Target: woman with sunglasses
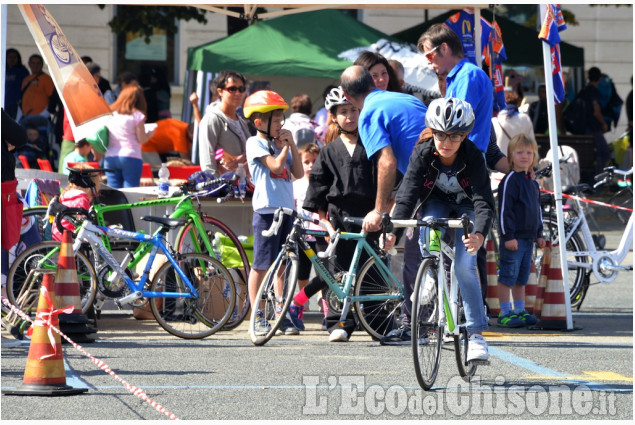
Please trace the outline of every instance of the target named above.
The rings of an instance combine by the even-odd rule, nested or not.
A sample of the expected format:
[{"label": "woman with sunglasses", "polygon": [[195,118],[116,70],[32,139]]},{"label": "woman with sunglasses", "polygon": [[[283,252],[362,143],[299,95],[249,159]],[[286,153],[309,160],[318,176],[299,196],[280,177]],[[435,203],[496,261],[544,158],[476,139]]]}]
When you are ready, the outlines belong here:
[{"label": "woman with sunglasses", "polygon": [[221,71],[214,81],[220,101],[209,106],[199,125],[199,157],[202,170],[207,170],[218,176],[228,171],[233,171],[237,169],[239,163],[245,163],[244,168],[247,169],[245,151],[246,141],[250,136],[249,127],[245,120],[237,113],[237,109],[242,105],[245,98],[247,86],[245,77],[237,71]]},{"label": "woman with sunglasses", "polygon": [[[470,104],[457,98],[434,99],[429,105],[425,118],[426,129],[422,133],[419,141],[413,152],[405,175],[396,196],[396,203],[393,218],[409,218],[415,216],[417,204],[421,207],[423,217],[430,216],[438,218],[456,216],[466,213],[474,223],[474,232],[466,238],[458,231],[455,236],[456,246],[455,269],[462,296],[469,337],[467,361],[488,361],[488,349],[482,334],[488,327],[476,266],[476,253],[482,245],[494,218],[494,201],[489,178],[482,154],[473,142],[466,137],[475,124],[474,114]],[[427,241],[428,227],[421,229],[421,246]],[[393,244],[395,238],[391,235],[387,240],[387,249]]]}]

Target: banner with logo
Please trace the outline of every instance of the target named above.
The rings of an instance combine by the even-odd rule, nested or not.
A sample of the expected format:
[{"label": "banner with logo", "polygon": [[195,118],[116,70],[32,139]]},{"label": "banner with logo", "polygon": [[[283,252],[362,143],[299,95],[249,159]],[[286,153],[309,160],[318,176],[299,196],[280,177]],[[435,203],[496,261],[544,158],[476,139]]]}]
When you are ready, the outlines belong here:
[{"label": "banner with logo", "polygon": [[112,114],[111,110],[92,76],[73,47],[68,41],[57,23],[45,7],[39,4],[18,4],[19,9],[35,41],[37,46],[47,65],[52,79],[69,116],[75,138],[78,140],[94,133],[98,128],[102,127]]},{"label": "banner with logo", "polygon": [[559,5],[553,4],[548,4],[545,15],[538,38],[550,45],[551,57],[551,63],[554,92],[554,99],[556,103],[562,103],[565,99],[565,94],[564,81],[562,73],[559,44],[561,40],[559,34],[567,28]]}]

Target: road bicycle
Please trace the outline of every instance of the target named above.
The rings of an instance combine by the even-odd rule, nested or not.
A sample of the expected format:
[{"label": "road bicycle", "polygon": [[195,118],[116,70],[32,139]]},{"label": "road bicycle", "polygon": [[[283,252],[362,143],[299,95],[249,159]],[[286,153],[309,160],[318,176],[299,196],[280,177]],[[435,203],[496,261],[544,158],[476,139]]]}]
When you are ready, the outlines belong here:
[{"label": "road bicycle", "polygon": [[[329,304],[342,302],[340,321],[345,321],[352,306],[361,325],[375,340],[380,339],[394,328],[402,309],[404,294],[402,283],[391,272],[385,256],[382,251],[370,245],[364,232],[359,233],[339,232],[330,235],[327,230],[311,230],[303,228],[303,222],[309,222],[327,229],[326,224],[288,208],[280,208],[275,212],[273,222],[270,228],[262,232],[266,238],[277,233],[285,214],[294,218],[292,229],[273,264],[269,269],[257,292],[256,303],[251,312],[249,328],[249,334],[253,343],[258,346],[266,344],[276,333],[288,311],[297,285],[298,257],[298,248],[304,252],[330,290]],[[339,240],[348,240],[357,242],[350,266],[347,271],[333,273],[328,266]],[[316,254],[304,239],[305,234],[321,237],[330,237],[329,245],[323,253]],[[258,319],[257,310],[261,310],[272,328],[263,335],[257,334],[255,328]],[[363,219],[347,217],[345,221],[361,225]],[[360,268],[359,263],[363,251],[370,257]]]},{"label": "road bicycle", "polygon": [[[415,371],[419,385],[425,390],[431,389],[437,377],[440,363],[443,341],[453,339],[456,363],[461,377],[468,382],[474,375],[478,365],[486,365],[490,362],[481,360],[467,362],[468,334],[459,286],[454,270],[455,251],[441,237],[441,229],[463,229],[465,236],[469,235],[474,227],[467,214],[458,219],[428,217],[416,220],[392,220],[392,224],[395,228],[424,226],[430,228],[429,240],[423,254],[423,259],[419,267],[412,296],[413,312],[411,323],[411,342]],[[443,256],[448,257],[451,262],[450,271],[446,270],[446,266]]]},{"label": "road bicycle", "polygon": [[[92,206],[95,223],[100,226],[116,223],[121,223],[122,215],[136,208],[145,208],[175,205],[174,211],[170,214],[170,218],[187,220],[178,229],[175,245],[178,251],[182,253],[191,252],[208,254],[227,266],[237,286],[237,297],[236,310],[225,326],[228,329],[238,326],[246,316],[249,310],[249,298],[247,294],[247,277],[250,269],[248,256],[238,238],[230,228],[220,220],[202,213],[199,192],[210,187],[219,187],[233,183],[227,179],[218,179],[207,182],[195,184],[189,183],[181,185],[178,192],[169,198],[111,205],[96,204]],[[108,281],[103,279],[102,266],[92,261],[90,253],[79,252],[75,255],[82,292],[82,311],[85,315],[89,310],[95,297],[90,295],[91,289],[96,287],[100,290],[95,305],[97,317],[105,299],[119,297],[121,288],[114,288]],[[40,267],[55,267],[60,245],[59,241],[47,241],[28,248],[18,256],[11,266],[7,279],[17,289],[23,284],[30,269]],[[109,251],[127,251],[125,267],[129,276],[135,276],[135,268],[150,251],[153,246],[143,241],[124,241],[112,244],[106,235],[102,235],[102,242]],[[36,207],[25,210],[24,217],[35,217],[41,237],[50,236],[48,207]],[[95,264],[97,282],[92,280],[86,264]],[[132,222],[132,218],[126,219],[124,215],[123,222]]]},{"label": "road bicycle", "polygon": [[[151,235],[102,226],[93,224],[89,212],[83,209],[58,206],[55,223],[62,232],[62,218],[77,226],[72,250],[76,253],[82,244],[89,244],[95,253],[112,272],[108,278],[111,285],[117,288],[120,295],[115,301],[119,308],[125,305],[140,305],[148,301],[153,315],[161,327],[171,334],[185,339],[198,339],[211,335],[223,327],[232,314],[236,299],[234,281],[228,270],[216,259],[202,253],[176,253],[166,239],[167,232],[184,225],[187,220],[147,216],[140,219],[160,225],[155,234]],[[103,235],[114,240],[124,240],[142,242],[151,247],[143,273],[138,281],[132,279],[103,243]],[[51,272],[43,268],[35,268],[29,272],[25,284],[17,288],[7,287],[10,302],[28,312],[34,312],[36,305],[29,300],[36,300],[42,272]],[[161,252],[167,259],[150,281],[149,276],[156,257]],[[86,263],[87,272],[95,274],[91,264]],[[83,296],[92,302],[90,293]]]},{"label": "road bicycle", "polygon": [[[619,210],[630,214],[618,246],[615,250],[609,251],[597,247],[598,238],[593,235],[589,227],[583,204],[579,196],[573,198],[573,211],[564,217],[564,224],[566,247],[567,265],[569,272],[569,283],[571,299],[571,306],[579,309],[587,293],[592,274],[598,282],[608,284],[614,281],[620,271],[633,271],[633,265],[621,265],[632,246],[633,238],[633,221],[632,196],[629,204],[626,198]],[[595,177],[594,189],[600,186],[611,182],[616,176],[621,176],[625,179],[633,174],[633,168],[627,171],[615,169],[614,167],[606,167],[604,171]],[[545,240],[550,241],[555,245],[559,243],[557,223],[557,217],[554,213],[543,217]]]}]

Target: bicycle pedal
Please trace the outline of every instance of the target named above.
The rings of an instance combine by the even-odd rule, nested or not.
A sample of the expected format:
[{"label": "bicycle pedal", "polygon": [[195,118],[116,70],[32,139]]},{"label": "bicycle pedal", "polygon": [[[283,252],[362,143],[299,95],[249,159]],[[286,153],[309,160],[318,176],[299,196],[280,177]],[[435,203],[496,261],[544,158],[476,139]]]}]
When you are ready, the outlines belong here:
[{"label": "bicycle pedal", "polygon": [[475,365],[488,366],[490,365],[490,361],[488,360],[484,360],[477,359],[473,360],[467,361],[468,365]]}]

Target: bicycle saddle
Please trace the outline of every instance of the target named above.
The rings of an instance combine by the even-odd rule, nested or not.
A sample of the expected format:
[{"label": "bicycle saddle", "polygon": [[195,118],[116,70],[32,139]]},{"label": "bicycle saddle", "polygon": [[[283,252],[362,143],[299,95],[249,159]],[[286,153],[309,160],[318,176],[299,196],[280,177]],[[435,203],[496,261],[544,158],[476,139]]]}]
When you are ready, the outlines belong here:
[{"label": "bicycle saddle", "polygon": [[169,230],[184,226],[188,221],[184,219],[175,219],[153,216],[144,216],[140,219],[149,222],[154,222],[162,225]]},{"label": "bicycle saddle", "polygon": [[568,185],[561,191],[565,194],[571,195],[569,194],[583,193],[592,192],[591,188],[588,184],[584,183],[582,184],[572,185]]}]

